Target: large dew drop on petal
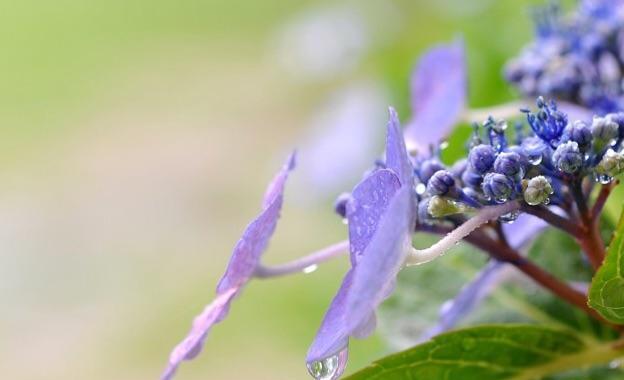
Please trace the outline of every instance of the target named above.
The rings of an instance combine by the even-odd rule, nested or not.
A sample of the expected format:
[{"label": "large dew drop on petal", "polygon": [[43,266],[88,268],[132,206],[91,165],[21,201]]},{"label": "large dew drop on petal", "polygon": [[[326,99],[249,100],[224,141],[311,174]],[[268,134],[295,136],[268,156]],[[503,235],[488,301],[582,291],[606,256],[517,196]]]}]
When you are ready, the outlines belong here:
[{"label": "large dew drop on petal", "polygon": [[345,370],[348,357],[348,348],[345,348],[337,354],[321,360],[314,361],[307,363],[307,369],[311,376],[317,380],[334,380],[339,378]]}]

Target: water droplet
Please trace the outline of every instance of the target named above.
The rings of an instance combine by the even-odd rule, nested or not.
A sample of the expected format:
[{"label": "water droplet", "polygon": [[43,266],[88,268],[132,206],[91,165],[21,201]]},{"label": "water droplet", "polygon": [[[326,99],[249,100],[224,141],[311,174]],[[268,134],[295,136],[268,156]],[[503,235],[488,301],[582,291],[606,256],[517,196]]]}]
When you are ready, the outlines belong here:
[{"label": "water droplet", "polygon": [[594,180],[602,184],[608,184],[612,182],[613,181],[613,177],[611,177],[605,174],[597,174],[597,172],[594,176]]},{"label": "water droplet", "polygon": [[318,265],[317,264],[313,264],[311,265],[306,267],[301,271],[305,274],[308,274],[313,272],[317,270],[318,269]]},{"label": "water droplet", "polygon": [[466,338],[462,340],[461,344],[463,349],[467,351],[471,350],[475,348],[477,344],[477,341],[473,338]]},{"label": "water droplet", "polygon": [[343,224],[347,225],[348,223],[348,218],[343,218],[342,221]]},{"label": "water droplet", "polygon": [[449,144],[448,141],[444,141],[440,143],[439,148],[440,150],[444,150],[444,149],[448,148]]},{"label": "water droplet", "polygon": [[517,219],[519,215],[519,211],[516,210],[509,213],[502,215],[499,217],[499,221],[505,223],[512,223]]},{"label": "water droplet", "polygon": [[333,380],[337,379],[341,376],[345,369],[348,357],[348,348],[345,348],[337,354],[324,359],[307,363],[307,369],[311,376],[317,380]]},{"label": "water droplet", "polygon": [[426,186],[422,183],[420,183],[416,185],[416,193],[420,195],[424,194],[426,191]]},{"label": "water droplet", "polygon": [[529,155],[528,160],[531,164],[535,166],[539,165],[542,161],[542,155],[540,154],[538,155]]},{"label": "water droplet", "polygon": [[550,198],[546,198],[542,203],[545,205],[551,204],[550,203]]}]

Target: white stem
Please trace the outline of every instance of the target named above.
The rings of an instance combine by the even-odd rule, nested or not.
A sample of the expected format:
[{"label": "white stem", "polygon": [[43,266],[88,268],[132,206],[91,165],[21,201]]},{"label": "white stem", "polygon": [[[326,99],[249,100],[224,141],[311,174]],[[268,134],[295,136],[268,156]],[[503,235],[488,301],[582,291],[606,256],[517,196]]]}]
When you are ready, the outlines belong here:
[{"label": "white stem", "polygon": [[502,205],[483,207],[477,214],[455,229],[429,248],[419,250],[412,247],[411,251],[406,260],[405,266],[419,265],[430,261],[446,253],[449,249],[453,247],[477,228],[491,220],[495,219],[518,209],[519,205],[517,201],[502,204]]},{"label": "white stem", "polygon": [[254,273],[254,276],[260,278],[265,278],[281,276],[289,274],[303,272],[307,269],[312,268],[316,265],[346,253],[349,251],[349,241],[341,241],[299,259],[283,264],[275,266],[267,266],[259,265]]}]

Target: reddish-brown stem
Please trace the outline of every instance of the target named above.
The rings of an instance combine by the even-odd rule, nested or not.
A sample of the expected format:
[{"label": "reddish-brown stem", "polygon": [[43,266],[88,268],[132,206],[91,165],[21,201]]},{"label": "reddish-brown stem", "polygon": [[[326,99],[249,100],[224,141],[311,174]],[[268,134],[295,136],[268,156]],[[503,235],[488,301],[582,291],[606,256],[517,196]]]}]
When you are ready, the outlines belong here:
[{"label": "reddish-brown stem", "polygon": [[[491,257],[500,261],[506,262],[514,266],[537,283],[562,299],[585,312],[589,315],[605,323],[612,325],[606,321],[594,310],[587,305],[586,295],[576,290],[520,254],[506,244],[495,240],[482,233],[481,228],[476,230],[465,238],[467,242],[487,253]],[[426,232],[440,234],[447,234],[451,230],[443,226],[419,226],[419,230]],[[611,326],[620,330],[620,326]]]},{"label": "reddish-brown stem", "polygon": [[584,228],[566,218],[556,214],[544,206],[531,206],[523,203],[521,206],[521,210],[527,213],[535,216],[547,222],[551,225],[564,231],[573,236],[580,236],[586,232]]},{"label": "reddish-brown stem", "polygon": [[599,217],[606,202],[610,194],[613,189],[620,181],[615,181],[602,186],[594,204],[591,210],[591,217],[595,220]]},{"label": "reddish-brown stem", "polygon": [[582,192],[580,183],[577,182],[570,185],[571,190],[574,197],[581,221],[586,231],[582,234],[576,236],[577,241],[595,270],[596,270],[600,267],[605,256],[605,247],[599,232],[598,224],[587,207],[586,199]]}]

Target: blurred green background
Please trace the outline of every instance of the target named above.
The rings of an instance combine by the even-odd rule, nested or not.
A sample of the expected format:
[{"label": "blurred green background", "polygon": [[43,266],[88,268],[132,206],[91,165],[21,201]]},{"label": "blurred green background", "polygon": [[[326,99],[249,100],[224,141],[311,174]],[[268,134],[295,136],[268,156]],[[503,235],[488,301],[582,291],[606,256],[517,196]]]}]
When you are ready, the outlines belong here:
[{"label": "blurred green background", "polygon": [[[0,139],[0,368],[5,379],[157,379],[173,346],[186,334],[192,319],[213,296],[216,283],[245,224],[257,213],[264,188],[290,149],[300,147],[300,164],[289,183],[283,218],[265,258],[268,263],[283,262],[346,237],[346,228],[331,210],[334,197],[342,190],[348,190],[382,150],[387,105],[395,104],[404,120],[408,117],[408,75],[417,58],[430,44],[463,36],[467,44],[471,106],[487,106],[515,97],[500,75],[501,67],[532,35],[527,1],[464,0],[284,1],[113,0],[104,2],[65,0],[43,2],[26,0],[0,2],[0,124],[3,130]],[[339,259],[310,274],[268,281],[253,281],[233,304],[229,318],[213,330],[203,353],[196,361],[182,365],[178,379],[306,379],[305,353],[348,264]],[[381,336],[352,342],[350,372],[387,353]],[[462,144],[451,144],[449,152],[461,152]]]}]

